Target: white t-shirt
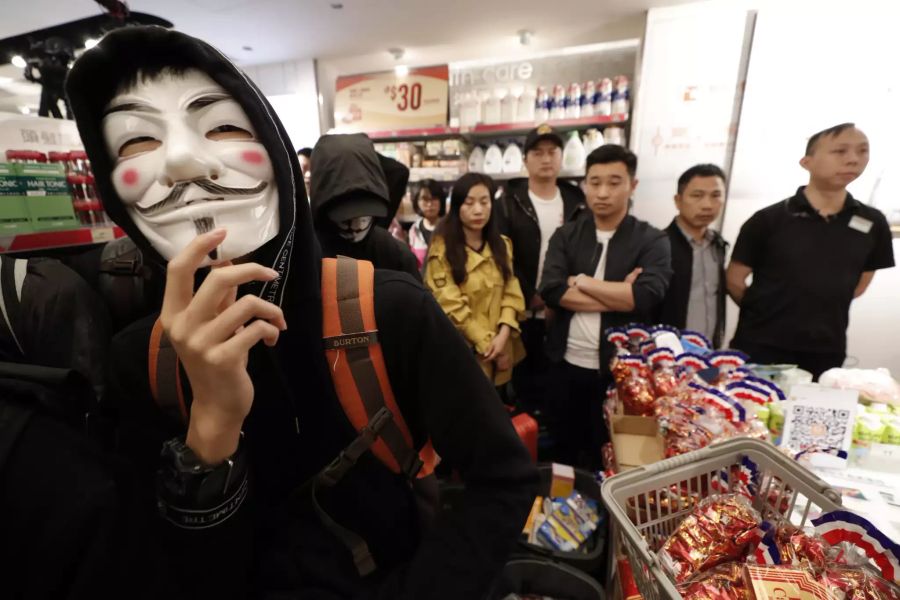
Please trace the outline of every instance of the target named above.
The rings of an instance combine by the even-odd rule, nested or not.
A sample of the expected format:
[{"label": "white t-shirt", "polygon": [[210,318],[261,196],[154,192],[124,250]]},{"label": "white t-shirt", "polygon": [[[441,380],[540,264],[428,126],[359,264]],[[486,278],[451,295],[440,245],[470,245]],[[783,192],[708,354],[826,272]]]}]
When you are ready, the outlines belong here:
[{"label": "white t-shirt", "polygon": [[[575,312],[570,322],[567,347],[564,358],[566,362],[582,368],[595,370],[600,368],[601,312]],[[596,231],[597,240],[602,246],[602,252],[594,275],[595,279],[604,280],[609,242],[616,231]]]},{"label": "white t-shirt", "polygon": [[[540,288],[544,263],[550,239],[553,234],[564,223],[564,206],[561,193],[557,186],[556,193],[553,199],[547,200],[539,197],[529,190],[529,195],[537,217],[541,235],[541,240],[536,285],[536,289]],[[544,318],[544,311],[540,311],[535,316],[539,318]]]}]

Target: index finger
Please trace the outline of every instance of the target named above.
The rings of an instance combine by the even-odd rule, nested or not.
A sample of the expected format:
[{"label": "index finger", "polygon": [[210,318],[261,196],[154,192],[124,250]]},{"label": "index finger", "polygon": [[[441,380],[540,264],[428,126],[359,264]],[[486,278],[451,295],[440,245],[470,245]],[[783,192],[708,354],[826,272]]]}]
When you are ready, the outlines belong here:
[{"label": "index finger", "polygon": [[167,264],[167,273],[162,312],[166,313],[171,311],[180,312],[187,308],[193,297],[194,289],[194,275],[211,251],[220,245],[226,236],[226,229],[217,229],[210,232],[197,236]]}]

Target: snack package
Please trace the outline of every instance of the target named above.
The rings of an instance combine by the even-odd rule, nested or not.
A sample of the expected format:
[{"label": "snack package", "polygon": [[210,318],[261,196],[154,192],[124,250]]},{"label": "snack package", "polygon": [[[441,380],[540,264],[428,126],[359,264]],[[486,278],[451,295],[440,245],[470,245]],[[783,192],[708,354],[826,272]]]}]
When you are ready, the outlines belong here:
[{"label": "snack package", "polygon": [[747,560],[748,564],[793,566],[803,568],[815,574],[822,573],[826,565],[829,546],[821,537],[811,530],[804,531],[784,519],[776,522],[766,521],[760,524],[761,539],[755,547],[751,547]]},{"label": "snack package", "polygon": [[651,377],[651,383],[654,394],[656,398],[668,396],[674,393],[679,386],[679,382],[675,372],[675,356],[673,352],[666,348],[659,348],[653,350],[647,354],[647,359],[653,370]]},{"label": "snack package", "polygon": [[745,583],[752,600],[841,600],[836,596],[832,594],[827,584],[816,579],[814,575],[805,569],[779,566],[748,565],[744,566]]},{"label": "snack package", "polygon": [[743,556],[748,546],[756,537],[756,529],[762,518],[746,498],[736,493],[705,498],[679,525],[663,546],[659,554],[661,564],[670,573],[677,583],[685,582],[695,574],[723,563],[736,560]]},{"label": "snack package", "polygon": [[698,574],[685,583],[679,584],[676,588],[683,598],[691,600],[749,600],[749,595],[745,585],[743,573],[743,564],[739,562],[728,562]]},{"label": "snack package", "polygon": [[838,546],[844,542],[851,544],[863,551],[865,555],[880,571],[882,577],[888,581],[900,583],[900,545],[895,543],[869,521],[861,516],[846,510],[836,510],[823,514],[817,518],[811,520],[817,533],[832,546]]},{"label": "snack package", "polygon": [[649,379],[650,371],[643,357],[639,355],[620,355],[615,359],[612,371],[616,384],[617,396],[622,405],[625,415],[653,416],[655,407],[655,397],[651,388],[651,384]]},{"label": "snack package", "polygon": [[882,578],[867,566],[856,567],[838,566],[832,566],[827,569],[821,579],[822,582],[836,592],[835,596],[842,600],[900,600],[900,589],[897,585]]}]

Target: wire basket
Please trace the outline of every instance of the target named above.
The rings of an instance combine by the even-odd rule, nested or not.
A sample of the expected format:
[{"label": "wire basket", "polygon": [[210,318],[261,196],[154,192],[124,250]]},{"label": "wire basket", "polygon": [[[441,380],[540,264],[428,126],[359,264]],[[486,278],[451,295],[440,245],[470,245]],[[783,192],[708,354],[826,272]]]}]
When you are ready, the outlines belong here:
[{"label": "wire basket", "polygon": [[613,526],[613,539],[622,539],[622,545],[631,564],[635,581],[644,600],[681,599],[673,580],[663,569],[655,552],[692,510],[698,501],[709,496],[734,491],[737,478],[722,475],[737,472],[751,460],[756,469],[754,506],[765,519],[778,515],[801,527],[823,512],[839,509],[841,505],[840,495],[823,481],[766,442],[748,438],[735,438],[692,452],[618,474],[602,483],[601,493]]}]

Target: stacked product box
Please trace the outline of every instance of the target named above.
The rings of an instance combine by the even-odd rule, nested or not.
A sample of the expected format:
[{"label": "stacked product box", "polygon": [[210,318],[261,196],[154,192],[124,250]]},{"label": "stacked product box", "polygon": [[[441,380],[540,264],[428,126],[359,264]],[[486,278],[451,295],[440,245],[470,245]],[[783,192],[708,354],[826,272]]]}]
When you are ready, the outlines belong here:
[{"label": "stacked product box", "polygon": [[[78,227],[79,222],[74,213],[70,188],[66,178],[64,166],[60,164],[28,163],[4,164],[0,172],[0,178],[10,191],[15,189],[15,193],[4,197],[3,213],[0,217],[0,230],[11,233],[21,233],[31,231],[46,231],[70,229]],[[21,220],[21,209],[23,205],[29,221],[29,226],[25,227]]]},{"label": "stacked product box", "polygon": [[23,179],[16,174],[18,165],[0,163],[0,235],[5,236],[32,232],[33,230],[27,206],[27,198]]}]

